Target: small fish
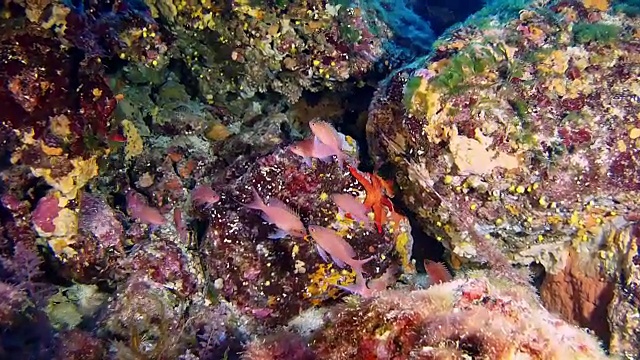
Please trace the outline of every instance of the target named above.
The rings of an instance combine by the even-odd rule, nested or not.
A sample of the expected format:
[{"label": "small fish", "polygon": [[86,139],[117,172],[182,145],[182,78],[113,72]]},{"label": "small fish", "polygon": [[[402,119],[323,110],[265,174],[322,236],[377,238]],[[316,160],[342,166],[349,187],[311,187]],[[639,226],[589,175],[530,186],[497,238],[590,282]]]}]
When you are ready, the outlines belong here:
[{"label": "small fish", "polygon": [[208,185],[199,185],[194,188],[191,192],[191,198],[193,203],[197,206],[204,205],[205,208],[209,208],[220,200],[220,196]]},{"label": "small fish", "polygon": [[363,222],[367,227],[371,227],[372,225],[371,219],[368,217],[369,210],[366,206],[355,197],[351,195],[347,194],[339,193],[335,193],[331,195],[331,197],[334,203],[341,209],[345,212],[351,215],[355,220]]},{"label": "small fish", "polygon": [[189,240],[189,235],[186,223],[183,218],[182,210],[179,208],[175,208],[173,214],[173,218],[175,227],[180,239],[185,242]]},{"label": "small fish", "polygon": [[125,143],[127,142],[127,138],[116,130],[108,135],[108,140],[113,142],[120,143]]},{"label": "small fish", "polygon": [[380,292],[385,291],[390,286],[394,284],[396,280],[396,276],[397,268],[391,266],[380,277],[367,281],[361,273],[356,273],[355,283],[347,286],[337,285],[336,286],[344,290],[361,296],[367,298],[374,296]]},{"label": "small fish", "polygon": [[304,161],[307,166],[311,166],[311,159],[315,158],[319,159],[323,161],[330,161],[334,155],[336,155],[335,151],[326,145],[322,143],[315,142],[314,137],[306,139],[297,142],[293,144],[288,149],[295,154],[302,157]]},{"label": "small fish", "polygon": [[252,193],[254,198],[252,202],[243,206],[253,209],[262,211],[262,218],[266,221],[276,226],[278,229],[275,233],[270,235],[269,238],[274,239],[279,239],[289,235],[295,237],[302,237],[306,236],[306,231],[304,225],[297,214],[290,207],[280,200],[276,198],[269,199],[268,204],[264,202],[255,188],[252,188]]},{"label": "small fish", "polygon": [[148,225],[164,225],[168,220],[162,215],[158,209],[147,205],[141,198],[141,196],[131,189],[126,195],[127,205],[127,210],[130,216]]},{"label": "small fish", "polygon": [[339,166],[342,167],[343,162],[349,157],[342,151],[342,140],[337,131],[332,125],[324,121],[312,120],[309,124],[312,132],[315,135],[314,142],[324,144],[332,150],[337,158]]},{"label": "small fish", "polygon": [[316,244],[316,248],[321,257],[326,261],[328,261],[329,256],[336,265],[342,268],[346,265],[348,265],[357,273],[363,273],[363,265],[372,260],[374,256],[362,260],[354,259],[355,252],[351,245],[338,234],[334,231],[324,227],[316,225],[309,225],[309,231]]},{"label": "small fish", "polygon": [[426,258],[423,263],[430,280],[430,283],[433,285],[451,281],[453,278],[449,271],[442,263],[433,261]]}]

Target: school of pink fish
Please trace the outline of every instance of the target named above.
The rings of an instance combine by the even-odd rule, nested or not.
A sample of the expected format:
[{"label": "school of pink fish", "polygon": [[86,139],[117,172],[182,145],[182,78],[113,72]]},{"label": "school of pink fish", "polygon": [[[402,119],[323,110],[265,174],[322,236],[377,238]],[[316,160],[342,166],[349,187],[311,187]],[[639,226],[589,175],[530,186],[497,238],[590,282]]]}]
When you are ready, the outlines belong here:
[{"label": "school of pink fish", "polygon": [[[356,274],[356,284],[339,287],[345,290],[364,296],[370,296],[376,292],[385,289],[388,282],[383,275],[377,282],[371,281],[371,287],[367,286],[364,276],[363,265],[374,259],[374,255],[364,259],[356,259],[355,250],[342,236],[332,229],[312,224],[305,227],[297,212],[280,199],[274,197],[264,200],[256,188],[251,188],[253,199],[248,204],[242,204],[245,208],[260,211],[262,219],[277,229],[267,237],[276,240],[289,236],[295,238],[304,238],[309,234],[315,243],[318,254],[326,262],[332,262],[341,268],[349,265]],[[341,169],[345,162],[357,164],[356,159],[352,159],[343,149],[343,136],[330,124],[324,121],[310,121],[312,136],[289,146],[289,151],[301,157],[305,164],[312,167],[314,159],[327,162],[335,159]],[[335,193],[329,196],[340,210],[369,229],[374,228],[369,214],[371,209],[366,206],[355,196],[342,193]],[[168,222],[158,209],[146,205],[131,191],[127,196],[127,207],[130,216],[144,223],[155,226],[161,226]],[[191,192],[192,205],[207,209],[215,205],[221,198],[210,185],[198,185]],[[173,215],[177,227],[182,231],[183,223],[180,211]]]}]

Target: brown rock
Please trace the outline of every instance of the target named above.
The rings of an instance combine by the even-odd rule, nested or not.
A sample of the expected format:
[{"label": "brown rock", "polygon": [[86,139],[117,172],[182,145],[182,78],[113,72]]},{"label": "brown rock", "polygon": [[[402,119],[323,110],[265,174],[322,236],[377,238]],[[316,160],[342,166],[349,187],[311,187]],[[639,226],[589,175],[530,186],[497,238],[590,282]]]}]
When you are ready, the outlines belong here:
[{"label": "brown rock", "polygon": [[615,283],[600,276],[593,266],[584,267],[585,263],[577,259],[578,255],[572,252],[569,256],[564,270],[557,274],[548,274],[543,282],[540,291],[541,298],[546,307],[552,312],[557,312],[566,320],[573,323],[593,330],[600,339],[606,344],[610,342],[611,332],[607,320],[607,308],[613,297]]}]

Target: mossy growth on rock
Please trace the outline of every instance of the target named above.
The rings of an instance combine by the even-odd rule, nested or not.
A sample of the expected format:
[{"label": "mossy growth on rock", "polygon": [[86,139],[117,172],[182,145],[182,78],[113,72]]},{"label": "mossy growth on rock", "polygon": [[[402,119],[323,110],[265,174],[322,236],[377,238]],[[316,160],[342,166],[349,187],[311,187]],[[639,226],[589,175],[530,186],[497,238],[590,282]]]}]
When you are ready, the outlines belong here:
[{"label": "mossy growth on rock", "polygon": [[573,28],[575,42],[582,44],[593,42],[604,43],[606,44],[614,42],[621,32],[621,28],[619,26],[610,24],[591,24],[583,22],[576,24]]}]

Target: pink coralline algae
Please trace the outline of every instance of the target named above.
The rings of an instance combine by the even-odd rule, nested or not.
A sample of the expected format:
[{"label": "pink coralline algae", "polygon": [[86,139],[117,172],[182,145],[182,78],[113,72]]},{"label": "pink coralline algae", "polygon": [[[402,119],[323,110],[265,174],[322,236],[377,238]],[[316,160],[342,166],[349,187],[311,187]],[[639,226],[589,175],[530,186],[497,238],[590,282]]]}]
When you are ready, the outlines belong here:
[{"label": "pink coralline algae", "polygon": [[123,226],[115,214],[113,210],[104,199],[97,195],[84,192],[81,198],[79,220],[79,227],[81,231],[94,238],[97,243],[106,248],[112,248],[112,250],[121,250],[124,232]]},{"label": "pink coralline algae", "polygon": [[35,226],[42,231],[48,233],[53,233],[55,229],[54,219],[58,217],[60,211],[59,200],[58,198],[52,195],[50,195],[40,199],[35,209],[32,214],[32,219],[34,226]]},{"label": "pink coralline algae", "polygon": [[[98,72],[94,72],[91,67],[95,60],[89,60],[87,65],[78,69],[74,67],[72,55],[69,51],[61,51],[62,43],[37,27],[24,29],[5,28],[0,37],[0,52],[1,56],[0,77],[6,82],[0,89],[0,100],[5,106],[3,126],[10,126],[14,129],[28,132],[33,130],[33,137],[44,142],[50,148],[66,147],[71,154],[86,154],[89,150],[84,142],[87,135],[104,136],[109,126],[109,119],[115,109],[116,101],[104,80]],[[31,163],[33,156],[23,156],[23,162]],[[72,81],[84,84],[77,91]]]},{"label": "pink coralline algae", "polygon": [[287,354],[291,360],[321,359],[333,360],[362,359],[460,359],[466,358],[504,360],[520,357],[536,359],[558,360],[579,358],[584,359],[608,359],[595,338],[544,310],[530,289],[498,280],[491,280],[479,274],[475,274],[473,279],[461,279],[413,292],[389,291],[381,293],[375,298],[363,299],[354,298],[345,304],[338,305],[328,312],[326,324],[312,334],[308,340],[296,334],[285,334],[257,340],[250,345],[242,358],[246,360],[270,360],[281,359],[282,354]]}]

